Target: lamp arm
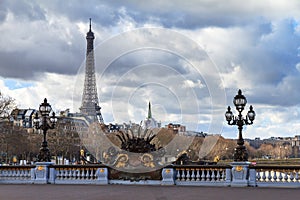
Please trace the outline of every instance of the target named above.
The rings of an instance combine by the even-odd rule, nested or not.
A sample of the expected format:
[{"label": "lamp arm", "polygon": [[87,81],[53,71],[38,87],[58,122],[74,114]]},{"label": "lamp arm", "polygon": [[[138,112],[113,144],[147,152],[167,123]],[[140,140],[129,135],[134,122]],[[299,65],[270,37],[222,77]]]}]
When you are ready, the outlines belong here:
[{"label": "lamp arm", "polygon": [[246,119],[243,119],[244,123],[244,125],[252,125],[253,123],[253,121],[250,121],[248,118],[248,116],[246,116]]},{"label": "lamp arm", "polygon": [[237,123],[237,121],[233,115],[233,119],[230,121],[228,121],[228,125],[236,125]]}]

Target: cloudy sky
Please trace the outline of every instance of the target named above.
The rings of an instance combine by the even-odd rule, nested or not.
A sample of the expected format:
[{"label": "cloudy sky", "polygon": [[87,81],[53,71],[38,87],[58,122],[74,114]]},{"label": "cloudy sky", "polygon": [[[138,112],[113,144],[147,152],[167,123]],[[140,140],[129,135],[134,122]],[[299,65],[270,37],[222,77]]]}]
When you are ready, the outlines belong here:
[{"label": "cloudy sky", "polygon": [[273,136],[293,136],[300,133],[300,94],[299,90],[300,80],[300,2],[296,0],[267,0],[263,1],[253,0],[241,3],[236,0],[225,1],[211,0],[194,0],[186,1],[174,0],[152,1],[111,1],[91,0],[83,2],[78,0],[66,1],[43,1],[1,0],[0,5],[0,92],[15,98],[19,108],[36,108],[46,96],[56,112],[69,108],[74,112],[78,111],[81,99],[86,45],[85,37],[89,24],[89,18],[92,18],[92,29],[95,34],[95,51],[98,93],[104,121],[121,123],[130,120],[138,123],[146,117],[148,100],[153,104],[153,116],[164,124],[172,122],[186,124],[188,129],[221,134],[226,137],[236,138],[236,127],[228,127],[224,119],[224,114],[228,105],[232,106],[232,99],[240,88],[248,99],[247,107],[252,104],[257,115],[255,122],[245,130],[245,137],[252,138],[258,137],[265,138]]}]

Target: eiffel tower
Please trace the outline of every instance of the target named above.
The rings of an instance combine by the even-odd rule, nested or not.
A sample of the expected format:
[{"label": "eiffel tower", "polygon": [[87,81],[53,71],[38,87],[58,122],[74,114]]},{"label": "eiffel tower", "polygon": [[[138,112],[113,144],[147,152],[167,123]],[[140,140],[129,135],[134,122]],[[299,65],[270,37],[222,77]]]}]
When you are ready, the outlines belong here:
[{"label": "eiffel tower", "polygon": [[100,111],[101,107],[99,106],[99,102],[97,92],[96,79],[95,72],[94,51],[94,47],[93,43],[95,38],[93,33],[91,29],[91,19],[90,17],[89,33],[88,31],[86,37],[87,43],[86,58],[85,71],[85,75],[84,86],[81,105],[80,109],[80,113],[87,117],[93,122],[97,121],[101,123],[104,123],[102,115]]}]

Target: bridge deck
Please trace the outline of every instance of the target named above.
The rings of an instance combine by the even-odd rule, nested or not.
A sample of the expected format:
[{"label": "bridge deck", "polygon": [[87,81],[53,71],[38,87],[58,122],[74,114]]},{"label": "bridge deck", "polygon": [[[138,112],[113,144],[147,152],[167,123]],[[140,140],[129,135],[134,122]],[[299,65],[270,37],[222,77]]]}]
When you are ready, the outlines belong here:
[{"label": "bridge deck", "polygon": [[286,199],[297,198],[300,194],[300,189],[274,188],[242,188],[220,187],[196,187],[188,186],[190,187],[178,186],[146,186],[124,185],[108,185],[102,186],[98,185],[0,185],[0,199],[12,200],[16,199],[29,200],[41,199],[46,200],[61,199],[68,200],[83,200],[107,199],[114,200],[130,199],[153,200],[189,200],[193,199],[210,200],[219,199],[242,200],[258,200],[262,199],[265,200]]}]

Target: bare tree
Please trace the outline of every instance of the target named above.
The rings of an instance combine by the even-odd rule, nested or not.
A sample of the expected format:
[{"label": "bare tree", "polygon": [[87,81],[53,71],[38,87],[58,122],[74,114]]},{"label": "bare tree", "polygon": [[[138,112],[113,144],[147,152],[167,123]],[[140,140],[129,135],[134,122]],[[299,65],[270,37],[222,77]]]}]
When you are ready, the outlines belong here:
[{"label": "bare tree", "polygon": [[1,90],[0,92],[0,119],[2,119],[9,118],[11,110],[12,111],[15,107],[16,109],[15,99],[11,98],[13,97],[6,96],[1,93]]}]

